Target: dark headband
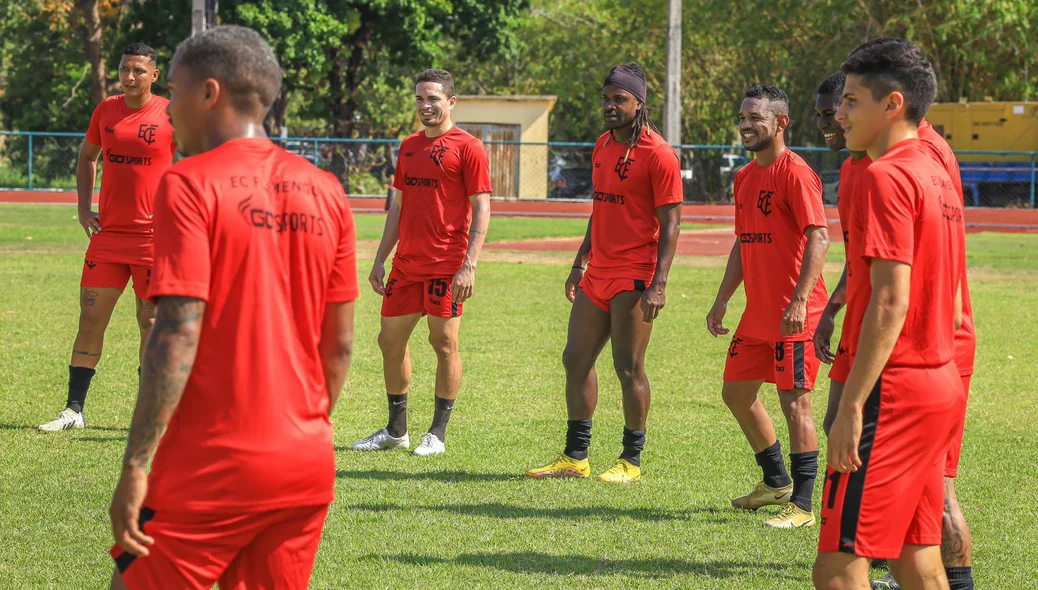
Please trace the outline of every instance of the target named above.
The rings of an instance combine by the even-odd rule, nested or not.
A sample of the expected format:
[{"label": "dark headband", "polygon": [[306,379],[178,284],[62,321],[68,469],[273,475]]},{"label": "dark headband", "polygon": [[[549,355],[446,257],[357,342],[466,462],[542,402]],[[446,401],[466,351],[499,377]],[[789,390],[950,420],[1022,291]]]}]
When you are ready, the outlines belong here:
[{"label": "dark headband", "polygon": [[612,86],[626,91],[630,93],[642,103],[646,102],[647,83],[643,72],[634,69],[624,65],[619,65],[612,69],[604,82],[603,86]]}]

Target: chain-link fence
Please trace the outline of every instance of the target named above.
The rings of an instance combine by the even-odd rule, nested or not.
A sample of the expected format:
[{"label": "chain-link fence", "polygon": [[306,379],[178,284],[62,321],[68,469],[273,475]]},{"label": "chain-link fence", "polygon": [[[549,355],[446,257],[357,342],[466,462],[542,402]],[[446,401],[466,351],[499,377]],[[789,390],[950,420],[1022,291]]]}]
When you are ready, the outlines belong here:
[{"label": "chain-link fence", "polygon": [[[486,141],[495,196],[518,199],[590,199],[592,191],[592,143],[530,143]],[[386,196],[392,183],[400,141],[391,139],[275,138],[281,146],[308,159],[338,177],[349,194],[356,196]],[[0,131],[0,189],[74,190],[78,148],[84,135],[77,133],[28,133]],[[996,152],[958,151],[967,206],[1012,207],[1034,207],[1038,182],[1038,152]],[[739,146],[682,145],[679,150],[686,202],[707,203],[731,203],[734,172],[747,163],[749,154]],[[818,173],[825,189],[825,202],[834,205],[839,178],[839,167],[846,155],[815,147],[793,147]]]}]

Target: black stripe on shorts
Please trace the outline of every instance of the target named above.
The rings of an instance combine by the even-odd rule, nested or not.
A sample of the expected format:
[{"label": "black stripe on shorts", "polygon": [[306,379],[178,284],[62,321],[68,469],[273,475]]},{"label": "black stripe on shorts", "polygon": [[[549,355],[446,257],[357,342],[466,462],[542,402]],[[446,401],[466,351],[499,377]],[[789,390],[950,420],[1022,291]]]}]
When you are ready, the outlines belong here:
[{"label": "black stripe on shorts", "polygon": [[[128,568],[138,556],[125,551],[115,559],[117,567],[120,573],[125,573]],[[154,518],[155,512],[152,508],[142,507],[139,514],[138,525],[142,532],[144,531],[144,525]]]},{"label": "black stripe on shorts", "polygon": [[457,302],[452,302],[451,305],[451,318],[458,317],[459,313],[458,312],[458,306]]},{"label": "black stripe on shorts", "polygon": [[807,388],[804,351],[805,346],[805,342],[793,342],[793,361],[794,387],[802,389]]},{"label": "black stripe on shorts", "polygon": [[646,289],[646,285],[645,281],[641,280],[634,280],[634,290],[637,291],[645,291]]},{"label": "black stripe on shorts", "polygon": [[855,543],[866,476],[870,457],[874,442],[880,411],[880,403],[882,380],[881,376],[867,399],[863,409],[863,427],[858,450],[859,456],[862,463],[858,470],[847,474],[846,489],[841,515],[839,548],[840,552],[853,554],[855,550]]}]

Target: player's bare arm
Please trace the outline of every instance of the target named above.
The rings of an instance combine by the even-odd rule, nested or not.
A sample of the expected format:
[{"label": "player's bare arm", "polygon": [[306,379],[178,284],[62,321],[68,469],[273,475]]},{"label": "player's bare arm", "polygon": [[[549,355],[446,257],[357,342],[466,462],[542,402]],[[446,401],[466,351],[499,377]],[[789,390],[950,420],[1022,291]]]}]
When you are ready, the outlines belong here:
[{"label": "player's bare arm", "polygon": [[384,230],[369,277],[369,281],[374,291],[381,296],[385,294],[385,262],[388,258],[390,253],[399,241],[399,223],[401,211],[402,192],[393,188],[394,193],[385,223]]},{"label": "player's bare arm", "polygon": [[329,399],[329,416],[333,412],[345,383],[352,357],[354,329],[354,301],[332,303],[326,304],[319,344],[319,351]]},{"label": "player's bare arm", "polygon": [[462,265],[453,278],[452,285],[453,300],[459,303],[463,303],[474,294],[475,271],[488,229],[490,218],[490,193],[480,193],[469,197],[472,208],[472,220],[469,235],[469,245]]},{"label": "player's bare arm", "polygon": [[566,282],[566,295],[571,303],[575,302],[577,289],[583,277],[589,259],[592,243],[592,218],[589,217],[588,223],[585,235],[576,255],[571,271]]},{"label": "player's bare arm", "polygon": [[845,264],[839,281],[831,296],[827,305],[824,309],[814,333],[814,342],[816,355],[819,360],[827,364],[832,364],[835,359],[835,354],[831,350],[831,339],[835,329],[835,318],[846,304],[846,292],[847,264]]},{"label": "player's bare arm", "polygon": [[844,473],[856,471],[862,464],[858,451],[863,425],[862,409],[889,358],[904,324],[908,309],[911,283],[911,267],[904,263],[879,259],[872,259],[870,273],[872,293],[864,315],[857,353],[842,394],[828,442],[828,464],[836,470]]},{"label": "player's bare arm", "polygon": [[826,255],[830,242],[827,228],[822,226],[810,226],[804,231],[807,239],[800,275],[789,305],[783,315],[781,330],[782,336],[791,336],[802,333],[805,328],[807,313],[807,302],[814,287],[823,270]]},{"label": "player's bare arm", "polygon": [[77,184],[79,221],[89,239],[92,234],[100,232],[101,228],[99,214],[92,209],[93,192],[97,173],[97,160],[102,150],[101,146],[96,145],[84,139],[80,147],[77,165]]},{"label": "player's bare arm", "polygon": [[743,272],[741,255],[740,242],[736,239],[729,257],[724,275],[714,303],[706,318],[707,328],[714,337],[729,334],[729,329],[725,328],[722,323],[726,312],[728,302],[743,281]]},{"label": "player's bare arm", "polygon": [[641,304],[645,322],[650,323],[655,319],[666,304],[665,288],[669,277],[669,273],[676,250],[680,231],[681,203],[673,203],[656,208],[657,217],[660,225],[660,235],[657,247],[657,263],[651,283],[642,295]]},{"label": "player's bare arm", "polygon": [[147,492],[147,466],[168,423],[179,403],[195,360],[205,307],[205,301],[187,297],[161,297],[157,306],[157,316],[145,352],[139,391],[123,461],[122,473],[111,504],[110,513],[115,541],[125,550],[136,555],[146,556],[153,540],[142,532],[138,523],[138,515]]},{"label": "player's bare arm", "polygon": [[963,284],[961,278],[957,287],[954,302],[954,321],[953,326],[955,331],[959,330],[963,323]]}]

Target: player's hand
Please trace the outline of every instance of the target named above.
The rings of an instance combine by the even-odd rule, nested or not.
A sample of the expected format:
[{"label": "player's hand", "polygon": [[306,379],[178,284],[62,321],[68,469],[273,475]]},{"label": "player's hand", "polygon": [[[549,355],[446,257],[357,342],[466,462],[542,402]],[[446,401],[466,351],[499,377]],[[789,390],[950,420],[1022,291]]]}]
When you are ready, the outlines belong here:
[{"label": "player's hand", "polygon": [[99,214],[91,210],[84,212],[79,212],[79,222],[83,228],[88,238],[89,238],[94,234],[100,233],[101,229]]},{"label": "player's hand", "polygon": [[863,426],[862,412],[860,410],[848,411],[841,407],[838,411],[829,434],[827,445],[827,457],[828,465],[838,472],[847,473],[856,471],[862,464],[858,452]]},{"label": "player's hand", "polygon": [[585,272],[583,268],[577,266],[573,267],[565,285],[566,295],[568,299],[571,303],[575,302],[578,287],[583,278]]},{"label": "player's hand", "polygon": [[473,296],[474,291],[475,271],[475,267],[466,261],[454,276],[452,283],[452,289],[453,301],[457,303],[463,303],[469,298]]},{"label": "player's hand", "polygon": [[783,315],[780,332],[783,337],[793,336],[802,333],[806,322],[807,310],[806,301],[801,301],[794,297],[786,309]]},{"label": "player's hand", "polygon": [[814,333],[813,341],[817,358],[822,362],[826,364],[832,364],[835,358],[835,354],[831,350],[831,338],[835,328],[835,318],[827,309],[822,314]]},{"label": "player's hand", "polygon": [[383,263],[375,262],[369,275],[368,279],[373,289],[378,295],[383,296],[385,295],[385,268]]},{"label": "player's hand", "polygon": [[149,555],[149,546],[154,544],[154,539],[144,534],[140,527],[139,516],[148,488],[147,474],[145,470],[140,468],[124,468],[113,497],[110,508],[110,514],[115,542],[123,549],[132,554],[144,557]]},{"label": "player's hand", "polygon": [[651,283],[647,289],[643,292],[640,302],[644,322],[651,323],[659,314],[665,305],[666,301],[665,290],[665,286],[655,283]]},{"label": "player's hand", "polygon": [[729,333],[729,329],[725,328],[722,323],[727,309],[727,302],[716,301],[707,316],[706,319],[707,328],[711,335],[716,336],[725,335]]}]

